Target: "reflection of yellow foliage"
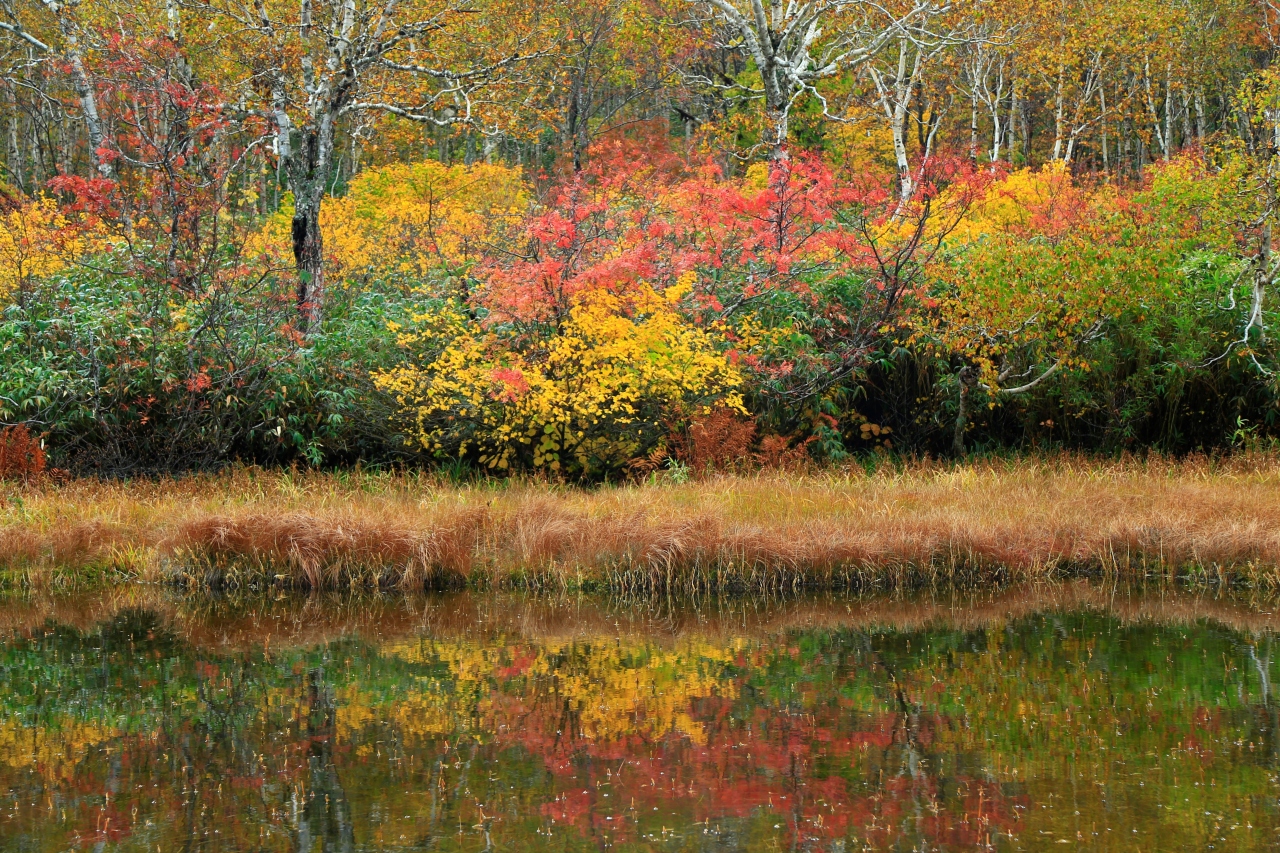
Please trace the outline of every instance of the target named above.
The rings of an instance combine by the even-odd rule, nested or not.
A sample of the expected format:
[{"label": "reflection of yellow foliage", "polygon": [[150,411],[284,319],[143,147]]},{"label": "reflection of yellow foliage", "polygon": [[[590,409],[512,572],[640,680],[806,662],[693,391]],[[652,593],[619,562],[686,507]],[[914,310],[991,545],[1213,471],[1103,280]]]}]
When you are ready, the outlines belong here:
[{"label": "reflection of yellow foliage", "polygon": [[[501,228],[520,219],[529,204],[527,189],[518,170],[486,164],[446,166],[434,161],[388,166],[363,173],[353,181],[345,197],[326,200],[321,210],[321,221],[327,254],[340,274],[395,273],[420,277],[435,268],[455,268],[472,262]],[[258,251],[288,247],[292,206],[287,204],[271,219],[257,237]]]},{"label": "reflection of yellow foliage", "polygon": [[[527,699],[534,698],[543,684],[578,714],[581,736],[596,740],[612,740],[636,733],[650,738],[678,732],[698,743],[705,743],[704,727],[689,714],[694,699],[718,695],[731,699],[736,697],[736,682],[721,677],[725,666],[733,660],[734,649],[693,640],[676,648],[658,648],[642,642],[628,643],[612,637],[589,641],[546,641],[535,647],[484,647],[462,642],[404,642],[383,647],[383,654],[416,663],[444,663],[448,674],[419,683],[411,695],[399,698],[389,709],[371,710],[371,699],[353,688],[342,696],[345,707],[339,713],[339,727],[346,737],[374,718],[391,718],[405,735],[430,736],[468,730],[471,720],[487,718],[507,676],[527,678],[522,687]],[[518,672],[508,672],[513,657],[529,656]]]},{"label": "reflection of yellow foliage", "polygon": [[91,748],[118,737],[119,732],[94,723],[65,718],[54,727],[45,726],[29,727],[11,719],[0,725],[0,762],[13,769],[36,768],[46,780],[74,780],[77,765]]},{"label": "reflection of yellow foliage", "polygon": [[637,448],[630,434],[648,411],[675,414],[690,406],[700,409],[715,401],[741,409],[740,373],[717,351],[710,337],[681,318],[674,305],[693,285],[689,273],[663,295],[644,285],[624,297],[599,289],[580,296],[567,319],[535,358],[512,351],[496,353],[485,333],[457,309],[445,306],[417,317],[418,330],[400,336],[400,345],[413,350],[443,340],[450,342],[424,370],[410,365],[378,376],[379,385],[393,393],[417,422],[417,440],[429,450],[441,450],[461,422],[476,425],[475,434],[461,438],[459,456],[478,446],[484,464],[505,471],[522,448],[533,451],[533,465],[557,471],[573,466],[583,470],[598,462],[616,465],[631,457]]},{"label": "reflection of yellow foliage", "polygon": [[684,734],[696,743],[706,744],[704,726],[689,715],[693,699],[717,695],[736,699],[736,683],[720,677],[724,666],[733,659],[730,651],[701,642],[691,642],[678,649],[656,649],[652,647],[629,647],[614,639],[588,644],[547,645],[535,661],[530,674],[547,677],[558,674],[558,668],[550,664],[552,655],[582,662],[558,678],[558,689],[580,715],[583,736],[598,740],[611,740],[638,733],[651,738],[673,733]]}]

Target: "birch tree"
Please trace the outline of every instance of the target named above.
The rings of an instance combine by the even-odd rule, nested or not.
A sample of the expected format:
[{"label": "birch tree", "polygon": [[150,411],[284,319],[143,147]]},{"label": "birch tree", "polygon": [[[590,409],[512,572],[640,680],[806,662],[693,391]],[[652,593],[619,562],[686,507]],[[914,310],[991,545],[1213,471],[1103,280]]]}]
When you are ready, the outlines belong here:
[{"label": "birch tree", "polygon": [[292,249],[297,272],[297,298],[302,329],[314,328],[322,316],[324,284],[324,250],[319,208],[332,179],[336,135],[341,122],[356,114],[378,113],[445,128],[465,125],[496,135],[502,118],[489,96],[496,89],[520,83],[517,76],[533,54],[538,28],[517,18],[520,5],[466,0],[222,0],[187,2],[186,8],[226,33],[220,50],[235,50],[247,72],[238,87],[240,103],[226,105],[228,113],[260,116],[270,123],[281,175],[293,193]]},{"label": "birch tree", "polygon": [[931,41],[930,23],[951,9],[950,3],[933,0],[914,0],[897,7],[868,0],[685,0],[689,5],[707,12],[720,29],[725,46],[744,52],[751,59],[759,76],[758,86],[735,80],[697,79],[698,84],[733,90],[763,101],[767,127],[765,143],[774,159],[784,157],[791,109],[800,97],[808,93],[822,102],[824,114],[834,119],[820,86],[823,81],[861,67],[888,45]]},{"label": "birch tree", "polygon": [[66,67],[78,101],[88,137],[90,159],[96,172],[103,177],[112,177],[111,159],[103,156],[108,143],[106,130],[99,112],[96,88],[87,68],[84,53],[82,28],[76,12],[78,4],[72,0],[39,0],[38,7],[52,17],[60,43],[54,44],[39,37],[23,22],[24,14],[9,0],[4,0],[0,5],[0,30],[6,31],[39,53],[44,58],[60,60]]},{"label": "birch tree", "polygon": [[[898,177],[900,199],[907,200],[913,197],[916,187],[916,177],[908,146],[910,110],[913,102],[922,93],[926,70],[941,52],[964,41],[967,31],[963,22],[959,28],[944,34],[932,33],[921,29],[913,33],[903,30],[897,34],[892,48],[883,52],[882,61],[868,63],[867,71],[874,84],[878,102],[889,125]],[[920,157],[926,159],[930,156],[945,107],[941,109],[936,104],[930,112],[932,119],[925,131]]]}]

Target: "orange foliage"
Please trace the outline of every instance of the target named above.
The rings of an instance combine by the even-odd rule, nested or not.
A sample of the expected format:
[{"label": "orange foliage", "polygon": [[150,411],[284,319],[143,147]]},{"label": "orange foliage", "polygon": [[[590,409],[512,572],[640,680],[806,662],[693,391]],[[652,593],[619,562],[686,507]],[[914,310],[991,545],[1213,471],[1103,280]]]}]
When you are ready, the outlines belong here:
[{"label": "orange foliage", "polygon": [[46,466],[46,456],[38,438],[32,435],[25,425],[8,426],[0,431],[0,480],[9,479],[29,480],[44,473]]},{"label": "orange foliage", "polygon": [[739,412],[728,408],[720,407],[692,421],[686,433],[676,437],[676,456],[700,474],[714,470],[727,470],[750,458],[750,450],[755,438],[756,430],[755,424]]}]

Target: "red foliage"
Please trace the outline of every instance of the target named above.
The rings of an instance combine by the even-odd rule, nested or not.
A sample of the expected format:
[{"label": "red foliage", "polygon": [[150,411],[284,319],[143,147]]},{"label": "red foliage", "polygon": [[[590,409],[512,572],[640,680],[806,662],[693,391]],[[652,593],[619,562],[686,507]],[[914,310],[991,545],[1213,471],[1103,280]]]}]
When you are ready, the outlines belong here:
[{"label": "red foliage", "polygon": [[860,369],[878,341],[910,308],[909,298],[923,285],[922,270],[961,215],[994,177],[990,170],[977,170],[964,158],[933,158],[920,171],[916,196],[904,203],[893,195],[893,175],[840,177],[817,156],[799,153],[771,165],[769,175],[761,182],[725,178],[718,166],[683,161],[659,139],[611,138],[593,148],[588,167],[549,187],[538,212],[525,223],[523,249],[490,260],[480,271],[485,284],[476,297],[492,322],[537,325],[560,323],[581,291],[600,288],[622,295],[642,283],[663,291],[687,272],[695,273],[694,293],[683,303],[691,320],[705,327],[716,325],[732,345],[739,343],[737,325],[742,318],[774,306],[799,306],[806,342],[791,348],[744,347],[730,350],[729,358],[767,382],[822,386]]},{"label": "red foliage", "polygon": [[113,27],[101,31],[102,49],[94,52],[94,71],[104,123],[113,129],[112,139],[97,152],[101,161],[112,166],[112,178],[62,175],[49,182],[51,188],[72,198],[67,208],[110,231],[123,224],[122,244],[130,250],[133,274],[194,292],[218,272],[217,252],[227,241],[230,218],[218,215],[227,205],[226,186],[243,153],[234,145],[234,133],[256,135],[252,121],[232,123],[222,105],[227,101],[217,89],[195,77],[177,44],[166,36],[132,37],[123,33],[155,31],[141,19],[129,26]]},{"label": "red foliage", "polygon": [[670,278],[669,262],[670,212],[664,203],[670,187],[683,173],[682,163],[657,143],[642,157],[630,141],[610,138],[596,146],[588,167],[548,189],[538,212],[527,221],[523,229],[527,243],[520,255],[492,259],[481,270],[487,285],[478,298],[496,321],[556,323],[566,316],[577,293],[596,288],[621,293],[643,281],[659,285]]}]

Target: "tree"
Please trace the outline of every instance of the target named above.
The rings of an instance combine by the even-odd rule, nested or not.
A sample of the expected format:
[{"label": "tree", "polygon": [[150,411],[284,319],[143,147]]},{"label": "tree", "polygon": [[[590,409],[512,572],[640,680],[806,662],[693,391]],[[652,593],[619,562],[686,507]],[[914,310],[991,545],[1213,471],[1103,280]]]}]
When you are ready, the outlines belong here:
[{"label": "tree", "polygon": [[[883,56],[867,63],[867,72],[874,84],[878,101],[889,124],[898,176],[900,200],[910,200],[915,193],[917,176],[908,152],[908,120],[913,100],[923,96],[926,72],[943,51],[972,39],[969,34],[973,23],[968,19],[951,16],[949,7],[933,6],[928,9],[929,23],[942,25],[938,31],[922,26],[911,29],[899,28],[891,40],[892,49],[883,51]],[[918,119],[922,138],[920,157],[925,162],[935,153],[935,141],[945,110],[933,103],[929,120]]]},{"label": "tree", "polygon": [[672,68],[680,33],[673,27],[667,26],[648,0],[561,0],[549,11],[563,39],[546,63],[545,75],[556,81],[550,92],[559,133],[576,171],[584,168],[588,147],[617,127],[666,115],[664,91],[673,75]]},{"label": "tree", "polygon": [[485,94],[501,86],[516,102],[515,85],[533,86],[533,81],[517,79],[518,71],[535,52],[532,46],[540,30],[523,16],[520,4],[471,0],[377,0],[302,0],[297,4],[261,0],[252,7],[229,0],[188,0],[187,7],[225,31],[220,49],[234,51],[243,67],[243,77],[228,90],[237,99],[224,105],[227,113],[262,118],[270,122],[274,152],[294,198],[291,243],[297,271],[297,300],[303,329],[313,328],[321,320],[324,288],[324,253],[319,211],[333,176],[335,141],[339,124],[353,114],[380,113],[441,127],[475,126],[494,133],[506,116]]},{"label": "tree", "polygon": [[13,7],[11,0],[5,0],[0,5],[0,11],[8,20],[0,20],[0,30],[8,31],[46,56],[60,57],[68,69],[79,102],[89,141],[89,155],[95,170],[103,177],[109,178],[112,174],[111,161],[103,156],[108,142],[103,120],[99,112],[96,88],[87,68],[82,44],[83,38],[82,25],[76,13],[77,3],[54,0],[39,0],[41,7],[54,19],[61,42],[61,49],[52,46],[36,36],[22,22],[22,18]]},{"label": "tree", "polygon": [[697,79],[700,84],[740,93],[763,100],[768,129],[765,142],[773,159],[784,156],[791,110],[800,97],[809,93],[823,103],[824,114],[828,113],[819,82],[861,66],[893,41],[932,43],[931,22],[951,6],[931,0],[914,0],[900,7],[863,0],[812,0],[786,3],[777,0],[685,0],[690,5],[704,9],[719,26],[726,44],[747,54],[753,62],[760,81]]}]

